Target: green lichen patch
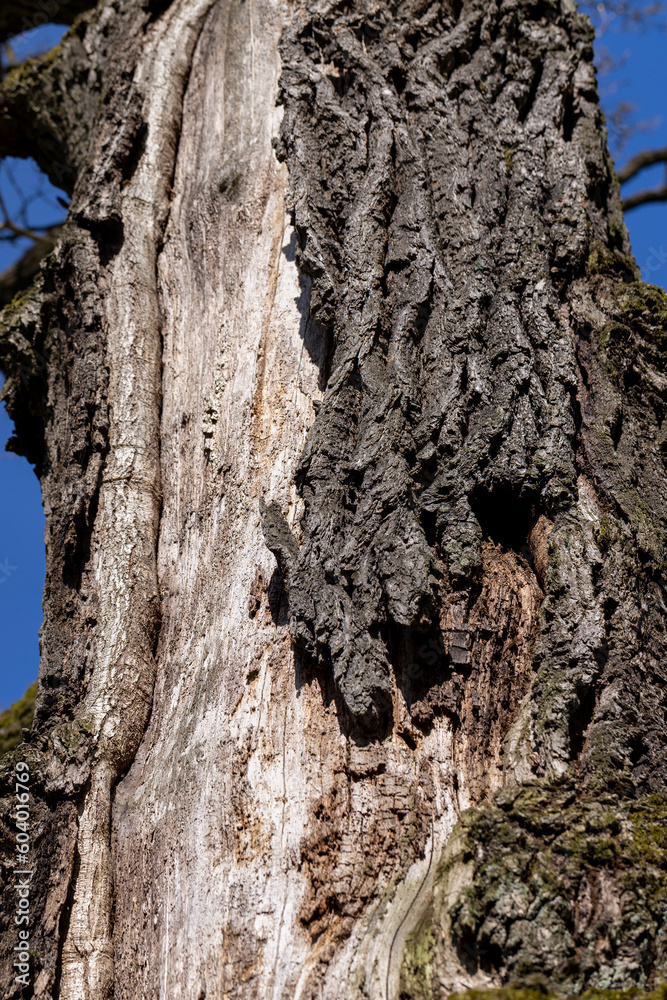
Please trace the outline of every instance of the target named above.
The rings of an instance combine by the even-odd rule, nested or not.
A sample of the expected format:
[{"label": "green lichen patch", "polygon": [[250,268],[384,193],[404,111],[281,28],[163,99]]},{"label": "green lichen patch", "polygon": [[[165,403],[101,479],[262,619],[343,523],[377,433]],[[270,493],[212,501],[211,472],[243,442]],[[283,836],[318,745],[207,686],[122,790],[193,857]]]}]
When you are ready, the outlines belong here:
[{"label": "green lichen patch", "polygon": [[[458,955],[468,974],[488,976],[508,989],[482,992],[492,1000],[537,1000],[537,995],[586,996],[588,1000],[633,997],[667,979],[667,795],[655,795],[633,799],[599,789],[591,791],[569,778],[552,783],[539,782],[500,791],[492,802],[464,814],[458,828],[459,852],[446,854],[435,877],[438,884],[448,885],[454,865],[469,865],[470,878],[458,892],[436,892],[427,935],[413,936],[412,951],[406,954],[403,982],[416,984],[405,996],[417,999],[441,996],[440,992],[426,989],[442,948]],[[417,969],[418,955],[429,969]],[[464,995],[475,1000],[477,990]]]},{"label": "green lichen patch", "polygon": [[486,990],[482,989],[475,989],[453,994],[450,1000],[487,1000],[550,1000],[555,996],[548,991],[537,989],[509,987],[508,988],[490,989]]},{"label": "green lichen patch", "polygon": [[64,750],[69,758],[75,757],[79,748],[87,742],[96,729],[92,720],[85,716],[76,717],[73,721],[58,726],[51,735],[51,744],[59,749]]},{"label": "green lichen patch", "polygon": [[611,358],[624,366],[639,358],[663,374],[667,370],[667,293],[657,286],[640,282],[634,282],[618,291],[614,318],[603,331],[602,335]]},{"label": "green lichen patch", "polygon": [[[616,398],[616,424],[619,437],[623,423],[633,425],[641,437],[656,433],[646,425],[648,414],[661,426],[667,411],[667,293],[660,287],[637,280],[639,276],[632,259],[597,243],[591,251],[588,261],[588,304],[579,318],[581,335],[585,341],[593,334],[591,347]],[[586,363],[591,388],[601,402],[612,397],[596,376],[590,357]],[[617,438],[613,448],[619,447]]]},{"label": "green lichen patch", "polygon": [[642,405],[649,403],[662,420],[666,399],[664,376],[667,372],[667,293],[661,287],[639,281],[628,259],[596,243],[589,257],[588,266],[594,301],[603,308],[607,321],[597,327],[596,343],[608,375],[630,401],[634,400]]},{"label": "green lichen patch", "polygon": [[401,973],[401,998],[410,998],[410,1000],[428,1000],[433,996],[432,973],[436,943],[430,911],[410,937],[406,946]]},{"label": "green lichen patch", "polygon": [[[483,990],[479,989],[470,990],[451,995],[450,1000],[555,1000],[557,994],[544,989],[512,987],[504,988]],[[580,994],[572,994],[568,1000],[601,1000],[667,1000],[667,986],[662,986],[647,993],[639,989],[633,988],[622,990],[589,989]]]},{"label": "green lichen patch", "polygon": [[588,272],[591,276],[602,275],[626,281],[636,281],[638,276],[638,269],[633,259],[626,255],[610,249],[601,242],[596,242],[590,251],[587,263]]},{"label": "green lichen patch", "polygon": [[0,756],[16,748],[22,742],[22,729],[31,727],[34,713],[37,688],[36,680],[27,690],[21,698],[0,714]]}]

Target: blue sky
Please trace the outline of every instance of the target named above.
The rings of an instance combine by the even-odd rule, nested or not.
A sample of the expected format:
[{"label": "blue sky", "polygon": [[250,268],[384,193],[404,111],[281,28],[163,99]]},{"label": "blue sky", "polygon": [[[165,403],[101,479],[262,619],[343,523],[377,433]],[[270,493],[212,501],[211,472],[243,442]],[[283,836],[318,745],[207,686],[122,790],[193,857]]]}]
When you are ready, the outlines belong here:
[{"label": "blue sky", "polygon": [[[44,543],[44,523],[40,487],[32,468],[26,460],[3,450],[0,454],[0,627],[1,645],[0,708],[5,708],[20,696],[36,676],[39,662],[38,632],[42,619],[41,601],[45,570]],[[0,411],[0,441],[3,447],[13,428],[3,406]]]},{"label": "blue sky", "polygon": [[[44,579],[44,519],[38,481],[27,461],[2,450],[13,429],[4,407],[0,405],[0,634],[1,640],[0,709],[17,699],[36,677],[39,663],[38,632],[42,618],[41,602]],[[643,32],[627,32],[613,21],[599,41],[622,66],[600,81],[605,111],[621,100],[637,105],[636,121],[653,123],[652,131],[636,133],[622,150],[611,140],[612,151],[619,166],[642,148],[667,146],[667,61],[665,57],[666,30],[659,27]],[[32,162],[11,161],[0,167],[0,189],[11,214],[19,211],[22,199],[16,189],[32,194],[30,205],[26,207],[26,223],[36,226],[57,222],[64,214],[54,191]],[[633,249],[645,279],[667,288],[667,203],[636,208],[627,218]],[[22,59],[57,44],[64,30],[51,24],[22,35],[13,45],[17,58]],[[645,172],[641,177],[627,186],[625,192],[662,183],[666,168],[662,165]],[[0,242],[0,271],[21,253],[24,246]]]},{"label": "blue sky", "polygon": [[[664,27],[646,31],[626,31],[612,23],[599,39],[600,49],[604,46],[617,61],[624,61],[622,66],[599,81],[604,110],[621,100],[635,105],[637,110],[634,116],[637,122],[654,125],[647,131],[637,131],[627,144],[620,150],[610,134],[611,151],[619,167],[644,148],[667,148],[667,32]],[[629,212],[626,218],[635,257],[642,270],[643,279],[667,288],[667,203],[658,203],[639,207]],[[643,172],[623,188],[624,195],[663,184],[665,176],[666,164],[660,164]]]},{"label": "blue sky", "polygon": [[[37,675],[39,660],[38,632],[42,621],[42,593],[45,571],[44,538],[44,516],[39,483],[32,468],[26,460],[4,450],[5,443],[14,431],[4,405],[0,406],[0,710],[20,697]],[[58,223],[66,214],[56,198],[62,194],[53,188],[32,161],[9,160],[0,164],[0,191],[11,217],[16,219],[23,213],[22,224],[29,228]],[[13,41],[12,46],[16,59],[21,60],[50,48],[60,40],[65,29],[55,25],[49,25],[23,34]],[[0,272],[18,258],[29,244],[28,239],[0,243]],[[5,381],[0,373],[0,385]],[[30,203],[24,204],[27,195]]]}]

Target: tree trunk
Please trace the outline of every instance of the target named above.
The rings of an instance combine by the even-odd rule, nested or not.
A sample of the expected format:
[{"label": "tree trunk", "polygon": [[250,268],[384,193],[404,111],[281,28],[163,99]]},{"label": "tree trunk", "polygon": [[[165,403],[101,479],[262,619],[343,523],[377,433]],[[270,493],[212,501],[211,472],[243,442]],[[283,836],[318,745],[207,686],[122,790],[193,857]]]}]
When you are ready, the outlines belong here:
[{"label": "tree trunk", "polygon": [[16,980],[14,905],[3,922],[2,996],[69,1000],[439,998],[460,990],[520,984],[572,995],[589,987],[650,989],[667,978],[667,797],[667,646],[664,549],[666,519],[667,301],[661,290],[641,284],[630,250],[595,90],[591,30],[569,0],[464,0],[286,4],[273,0],[104,1],[74,24],[55,55],[9,75],[3,84],[0,143],[10,144],[29,109],[21,143],[73,194],[68,223],[32,290],[4,309],[0,348],[17,449],[37,464],[47,515],[47,572],[39,690],[34,727],[26,743],[4,759],[3,879],[9,900],[15,879],[13,784],[19,760],[30,768],[30,986]]}]

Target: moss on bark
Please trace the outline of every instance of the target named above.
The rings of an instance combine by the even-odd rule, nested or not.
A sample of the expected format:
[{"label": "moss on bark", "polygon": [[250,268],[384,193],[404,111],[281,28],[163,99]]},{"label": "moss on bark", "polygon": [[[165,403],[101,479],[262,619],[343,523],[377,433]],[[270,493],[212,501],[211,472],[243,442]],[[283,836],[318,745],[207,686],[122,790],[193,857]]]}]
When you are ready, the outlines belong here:
[{"label": "moss on bark", "polygon": [[[481,990],[470,990],[452,995],[451,1000],[507,1000],[551,1000],[557,995],[549,991],[533,988],[510,987],[497,989]],[[667,995],[667,986],[662,986],[647,993],[641,990],[634,988],[624,990],[612,989],[590,989],[578,994],[573,994],[580,1000],[664,1000]]]},{"label": "moss on bark", "polygon": [[[448,995],[439,985],[445,947],[450,946],[471,980],[522,989],[482,992],[490,997],[523,996],[525,990],[537,990],[542,995],[611,995],[624,990],[628,997],[667,980],[667,795],[632,797],[587,789],[569,777],[558,781],[504,789],[490,803],[467,812],[460,821],[457,851],[446,853],[438,869],[433,904],[407,948],[403,974],[403,997],[420,1000]],[[463,864],[469,873],[464,885],[452,894],[447,888]]]}]

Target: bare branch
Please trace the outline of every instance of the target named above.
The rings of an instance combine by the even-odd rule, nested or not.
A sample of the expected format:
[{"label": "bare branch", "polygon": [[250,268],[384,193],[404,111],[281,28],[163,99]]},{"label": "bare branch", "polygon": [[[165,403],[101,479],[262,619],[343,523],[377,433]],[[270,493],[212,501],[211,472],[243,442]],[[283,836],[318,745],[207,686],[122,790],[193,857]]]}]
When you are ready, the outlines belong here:
[{"label": "bare branch", "polygon": [[39,235],[32,230],[26,229],[13,223],[10,219],[5,219],[0,228],[7,230],[10,235],[10,238],[27,238],[35,241],[39,240]]},{"label": "bare branch", "polygon": [[[38,242],[45,238],[44,234],[61,227],[62,223],[51,223],[40,226],[38,230],[30,228],[25,228],[15,224],[11,220],[7,220],[0,224],[0,239],[7,241],[23,238],[29,239]],[[6,234],[3,230],[7,230]]]},{"label": "bare branch", "polygon": [[42,260],[53,250],[62,227],[56,226],[50,229],[43,235],[34,237],[34,242],[25,252],[20,259],[0,274],[0,307],[7,305],[17,293],[22,291],[32,283],[38,272]]},{"label": "bare branch", "polygon": [[667,184],[661,187],[640,192],[627,198],[622,200],[622,206],[624,211],[628,211],[641,205],[649,203],[667,201]]},{"label": "bare branch", "polygon": [[667,147],[660,149],[644,151],[631,159],[617,173],[620,183],[625,183],[642,170],[657,163],[663,162],[667,163]]},{"label": "bare branch", "polygon": [[599,34],[605,32],[615,20],[624,31],[635,29],[641,30],[651,26],[649,23],[664,14],[665,8],[664,3],[654,2],[644,5],[638,4],[630,0],[610,0],[590,2],[590,0],[584,0],[579,5],[579,9],[589,14]]}]

